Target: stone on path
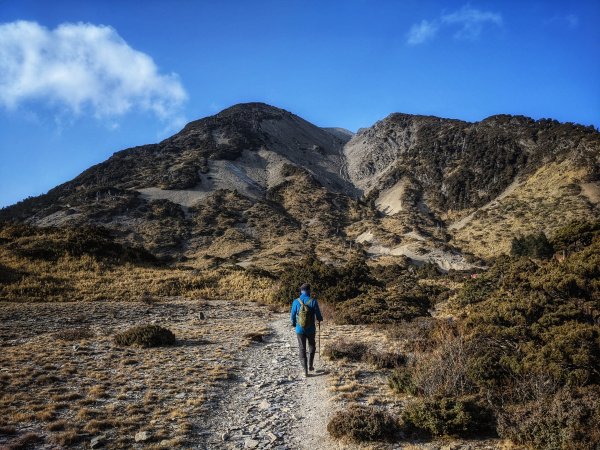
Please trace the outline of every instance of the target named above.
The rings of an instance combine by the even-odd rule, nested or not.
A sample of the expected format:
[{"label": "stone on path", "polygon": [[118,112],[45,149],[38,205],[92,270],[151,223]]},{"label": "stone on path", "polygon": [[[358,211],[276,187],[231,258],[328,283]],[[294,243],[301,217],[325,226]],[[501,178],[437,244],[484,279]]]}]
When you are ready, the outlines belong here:
[{"label": "stone on path", "polygon": [[271,406],[269,402],[265,400],[263,400],[258,406],[259,409],[263,410],[267,409]]},{"label": "stone on path", "polygon": [[90,447],[93,449],[103,447],[106,443],[106,435],[100,435],[102,436],[97,436],[92,439],[90,443]]},{"label": "stone on path", "polygon": [[134,440],[135,438],[135,442],[142,442],[147,441],[150,437],[150,436],[149,432],[145,431],[141,431],[136,434]]}]

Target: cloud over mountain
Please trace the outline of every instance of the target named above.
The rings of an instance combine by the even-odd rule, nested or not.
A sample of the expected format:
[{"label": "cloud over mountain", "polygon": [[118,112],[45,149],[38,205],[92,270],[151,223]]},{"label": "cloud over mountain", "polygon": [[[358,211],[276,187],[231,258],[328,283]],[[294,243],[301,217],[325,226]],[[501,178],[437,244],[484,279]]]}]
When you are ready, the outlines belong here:
[{"label": "cloud over mountain", "polygon": [[17,21],[0,25],[0,105],[8,109],[16,108],[27,102],[39,102],[77,114],[90,114],[99,118],[120,116],[131,111],[151,112],[163,120],[171,120],[180,113],[181,106],[188,96],[177,75],[172,73],[161,73],[150,56],[131,47],[112,27],[85,23],[64,23],[52,30],[30,21]]}]

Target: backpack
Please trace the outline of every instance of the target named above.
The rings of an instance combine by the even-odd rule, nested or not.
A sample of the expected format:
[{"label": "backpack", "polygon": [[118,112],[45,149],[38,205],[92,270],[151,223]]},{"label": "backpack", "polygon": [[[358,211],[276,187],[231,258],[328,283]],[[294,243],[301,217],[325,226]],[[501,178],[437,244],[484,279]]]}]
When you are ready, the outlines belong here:
[{"label": "backpack", "polygon": [[314,302],[312,298],[307,301],[309,302],[305,303],[299,298],[298,299],[301,305],[297,315],[297,323],[304,329],[311,328],[314,324],[314,312],[312,306]]}]

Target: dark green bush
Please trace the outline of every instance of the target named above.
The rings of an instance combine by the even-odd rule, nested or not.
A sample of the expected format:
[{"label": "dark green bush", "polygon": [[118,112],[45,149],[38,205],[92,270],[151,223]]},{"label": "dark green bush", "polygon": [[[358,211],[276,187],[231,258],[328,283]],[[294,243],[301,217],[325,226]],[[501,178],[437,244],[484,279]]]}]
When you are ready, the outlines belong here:
[{"label": "dark green bush", "polygon": [[176,341],[175,336],[170,330],[157,325],[139,325],[115,335],[114,340],[117,345],[126,346],[135,345],[147,348],[148,347],[153,347],[174,345]]},{"label": "dark green bush", "polygon": [[398,422],[388,413],[373,407],[359,406],[353,406],[346,410],[339,411],[332,416],[327,426],[327,429],[331,436],[337,439],[344,438],[357,442],[366,441],[376,441],[389,440],[394,438],[398,431]]},{"label": "dark green bush", "polygon": [[349,262],[344,266],[336,267],[322,262],[313,256],[305,259],[296,264],[288,266],[282,273],[280,277],[279,289],[273,295],[273,301],[278,302],[288,303],[293,299],[297,298],[299,294],[299,287],[304,283],[310,283],[317,298],[333,303],[339,302],[355,297],[366,290],[370,286],[378,284],[371,275],[368,267],[363,259],[356,259]]},{"label": "dark green bush", "polygon": [[396,287],[392,287],[384,290],[375,288],[357,297],[339,304],[336,309],[336,322],[342,324],[386,324],[409,320],[421,316],[426,316],[431,303],[426,288],[421,291],[416,287],[407,292]]},{"label": "dark green bush", "polygon": [[446,397],[416,400],[407,406],[403,413],[402,419],[405,427],[409,432],[434,436],[467,436],[490,431],[492,416],[490,412],[471,400]]},{"label": "dark green bush", "polygon": [[[470,312],[463,325],[472,342],[485,343],[479,353],[470,360],[470,370],[473,379],[486,382],[478,385],[497,393],[510,385],[515,377],[524,374],[549,374],[560,385],[580,386],[600,383],[600,373],[595,368],[600,367],[600,310],[597,300],[600,296],[600,233],[592,235],[589,244],[569,254],[563,262],[551,261],[536,263],[524,258],[499,258],[491,269],[478,280],[470,280],[455,301],[458,307],[470,305]],[[589,242],[568,234],[568,227],[561,235],[562,243]],[[588,235],[595,225],[586,225],[572,229],[583,231],[584,237]]]},{"label": "dark green bush", "polygon": [[595,236],[600,235],[600,222],[580,222],[576,221],[556,231],[552,239],[552,244],[556,250],[574,251],[578,251],[591,244]]},{"label": "dark green bush", "polygon": [[527,256],[535,258],[544,259],[550,258],[554,254],[554,249],[552,245],[548,240],[546,235],[543,232],[539,233],[513,238],[511,246],[511,255],[516,256]]}]

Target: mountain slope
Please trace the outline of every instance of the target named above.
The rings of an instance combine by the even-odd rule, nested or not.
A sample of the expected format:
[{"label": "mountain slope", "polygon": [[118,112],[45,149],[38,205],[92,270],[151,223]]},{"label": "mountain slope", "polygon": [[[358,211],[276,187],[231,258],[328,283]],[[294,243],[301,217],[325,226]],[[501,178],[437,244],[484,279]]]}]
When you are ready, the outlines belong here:
[{"label": "mountain slope", "polygon": [[[217,263],[223,259],[245,260],[254,253],[274,262],[303,252],[326,241],[333,254],[339,254],[344,245],[341,237],[328,236],[346,224],[346,214],[358,207],[355,200],[358,190],[347,180],[342,147],[352,133],[339,129],[322,129],[282,109],[258,103],[234,105],[214,116],[189,123],[182,131],[160,143],[131,148],[116,153],[106,161],[90,168],[75,178],[36,198],[31,198],[0,211],[0,220],[15,220],[41,226],[80,226],[86,224],[100,224],[112,228],[122,241],[143,245],[161,257],[191,258],[204,264]],[[331,219],[339,222],[335,228],[331,223]]]},{"label": "mountain slope", "polygon": [[232,262],[269,268],[311,252],[326,261],[342,261],[358,254],[385,262],[434,262],[446,269],[465,269],[471,267],[463,251],[486,258],[506,251],[514,234],[542,230],[549,233],[571,219],[597,218],[600,187],[600,134],[591,127],[505,115],[493,116],[477,123],[396,113],[355,134],[340,128],[320,128],[287,111],[257,102],[233,106],[215,115],[189,123],[179,133],[159,143],[124,150],[45,194],[0,210],[0,219],[42,226],[58,225],[77,226],[100,224],[111,229],[122,243],[142,245],[158,256],[186,260],[200,266]]},{"label": "mountain slope", "polygon": [[[358,133],[344,146],[350,178],[386,217],[377,223],[355,226],[361,233],[369,232],[369,241],[394,242],[395,247],[385,247],[387,252],[403,252],[397,235],[407,235],[408,228],[419,235],[437,234],[443,241],[481,256],[493,256],[508,250],[511,239],[517,234],[541,230],[549,233],[573,219],[592,219],[598,215],[598,198],[593,196],[600,185],[600,135],[593,128],[547,120],[536,121],[522,116],[499,115],[474,123],[433,117],[393,114],[371,127]],[[414,243],[414,235],[405,240]]]}]

